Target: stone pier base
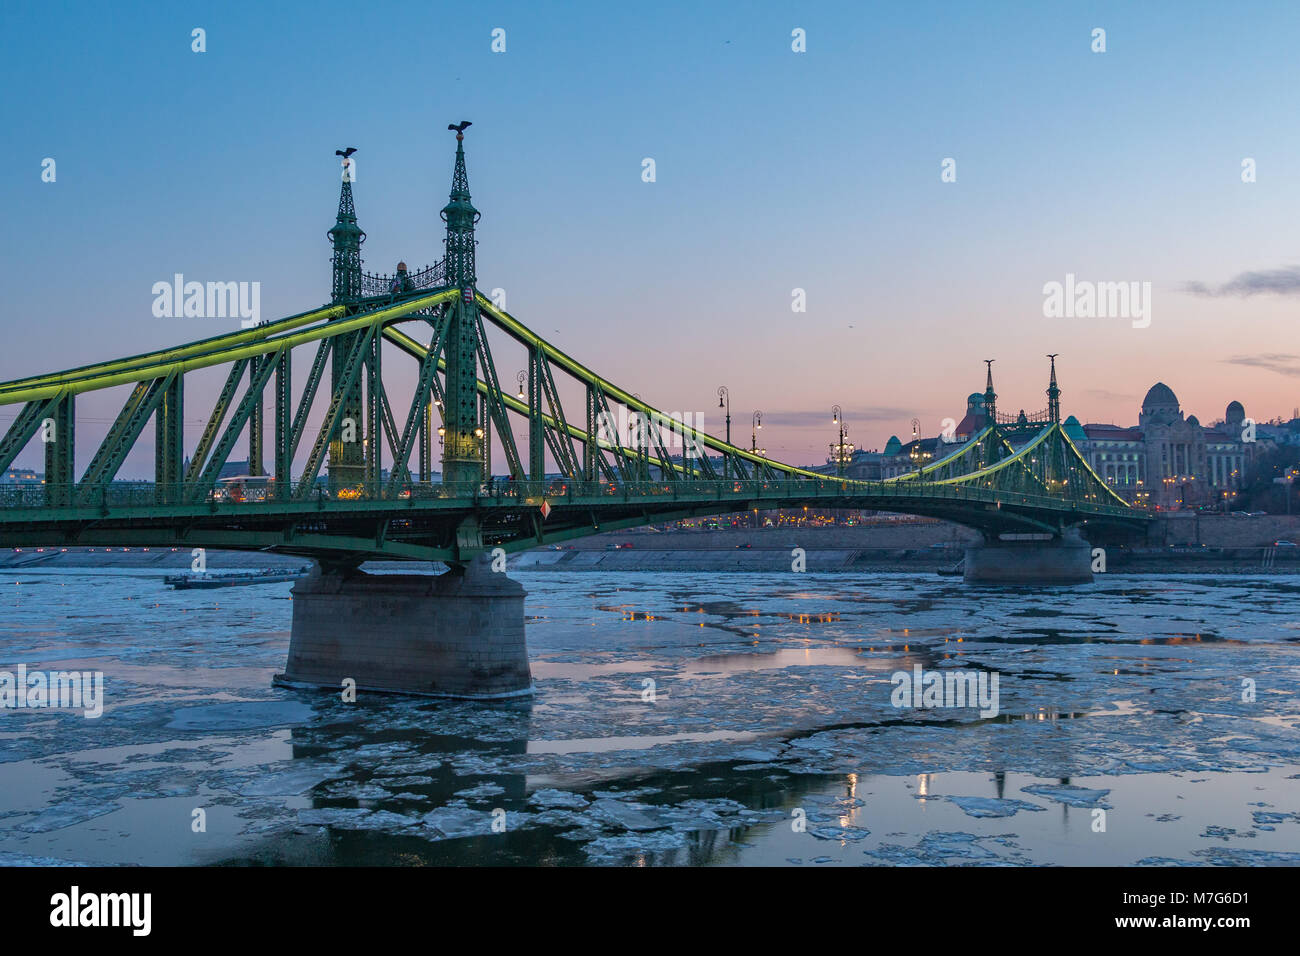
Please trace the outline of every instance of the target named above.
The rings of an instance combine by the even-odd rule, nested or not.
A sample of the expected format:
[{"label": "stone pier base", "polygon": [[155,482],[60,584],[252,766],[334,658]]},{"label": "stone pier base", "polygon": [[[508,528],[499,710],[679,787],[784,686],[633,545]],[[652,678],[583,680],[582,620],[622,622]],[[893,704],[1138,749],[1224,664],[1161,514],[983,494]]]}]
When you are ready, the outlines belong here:
[{"label": "stone pier base", "polygon": [[467,698],[498,698],[532,693],[524,624],[524,588],[503,573],[492,572],[487,557],[480,557],[460,574],[454,570],[442,575],[342,573],[321,573],[319,567],[294,585],[291,641],[285,673],[275,676],[276,684],[341,689],[346,678],[354,680],[358,690]]},{"label": "stone pier base", "polygon": [[965,549],[964,579],[967,583],[1021,585],[1068,585],[1092,582],[1092,548],[1076,530],[1070,529],[1061,537],[1048,540],[1005,540],[991,539]]}]

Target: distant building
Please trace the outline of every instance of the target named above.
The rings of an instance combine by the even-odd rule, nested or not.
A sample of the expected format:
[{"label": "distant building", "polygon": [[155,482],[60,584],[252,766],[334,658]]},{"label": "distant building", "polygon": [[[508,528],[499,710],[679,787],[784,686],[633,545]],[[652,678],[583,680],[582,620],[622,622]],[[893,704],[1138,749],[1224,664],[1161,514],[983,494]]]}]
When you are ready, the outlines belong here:
[{"label": "distant building", "polygon": [[24,468],[11,468],[0,474],[0,484],[44,484],[43,474]]},{"label": "distant building", "polygon": [[1300,415],[1295,415],[1289,422],[1276,421],[1257,425],[1257,437],[1261,440],[1268,440],[1279,446],[1300,446]]},{"label": "distant building", "polygon": [[[1300,419],[1255,425],[1253,437],[1247,425],[1244,407],[1235,400],[1226,407],[1223,420],[1204,427],[1194,415],[1185,417],[1175,394],[1165,383],[1154,384],[1145,395],[1136,425],[1082,424],[1073,415],[1061,422],[1065,432],[1096,473],[1120,495],[1135,505],[1166,510],[1230,502],[1235,493],[1247,484],[1255,457],[1265,449],[1282,444],[1300,445]],[[904,443],[892,435],[882,451],[857,451],[844,471],[848,478],[883,480],[914,471],[958,449],[988,424],[984,392],[968,395],[965,412],[949,437],[920,438]],[[1023,411],[1015,415],[998,415],[998,425],[1017,448],[1051,420],[1045,412],[1028,415]],[[818,466],[817,471],[833,472],[833,466]]]},{"label": "distant building", "polygon": [[1224,502],[1245,484],[1255,454],[1274,442],[1257,433],[1250,442],[1243,405],[1235,400],[1226,407],[1223,421],[1204,427],[1194,415],[1185,418],[1176,395],[1167,385],[1158,382],[1146,392],[1136,426],[1123,427],[1107,424],[1081,424],[1072,416],[1064,421],[1064,428],[1096,473],[1126,499],[1145,506],[1165,510]]}]

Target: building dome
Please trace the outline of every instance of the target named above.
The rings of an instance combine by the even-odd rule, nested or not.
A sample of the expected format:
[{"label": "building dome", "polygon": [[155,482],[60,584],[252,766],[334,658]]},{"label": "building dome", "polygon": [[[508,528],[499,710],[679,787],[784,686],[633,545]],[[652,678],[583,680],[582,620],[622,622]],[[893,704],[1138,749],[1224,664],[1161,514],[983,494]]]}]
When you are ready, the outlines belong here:
[{"label": "building dome", "polygon": [[1142,403],[1140,421],[1143,425],[1149,423],[1166,424],[1171,423],[1181,418],[1178,399],[1171,389],[1163,383],[1158,382],[1149,389]]},{"label": "building dome", "polygon": [[883,454],[887,456],[895,456],[901,453],[902,449],[901,443],[897,436],[891,436],[886,444],[884,448]]},{"label": "building dome", "polygon": [[1225,421],[1228,425],[1235,426],[1240,425],[1245,417],[1244,407],[1239,401],[1232,401],[1227,407],[1225,413]]},{"label": "building dome", "polygon": [[1198,426],[1200,425],[1199,419],[1195,415],[1191,415],[1186,420],[1189,425]]},{"label": "building dome", "polygon": [[1149,389],[1142,404],[1144,410],[1151,406],[1171,405],[1177,407],[1179,404],[1176,396],[1168,386],[1161,382],[1158,382]]},{"label": "building dome", "polygon": [[1087,440],[1086,433],[1082,425],[1073,414],[1067,418],[1063,424],[1063,429],[1072,442],[1078,442]]},{"label": "building dome", "polygon": [[984,393],[971,393],[968,397],[967,401],[968,405],[968,411],[981,408],[983,407],[984,399]]}]

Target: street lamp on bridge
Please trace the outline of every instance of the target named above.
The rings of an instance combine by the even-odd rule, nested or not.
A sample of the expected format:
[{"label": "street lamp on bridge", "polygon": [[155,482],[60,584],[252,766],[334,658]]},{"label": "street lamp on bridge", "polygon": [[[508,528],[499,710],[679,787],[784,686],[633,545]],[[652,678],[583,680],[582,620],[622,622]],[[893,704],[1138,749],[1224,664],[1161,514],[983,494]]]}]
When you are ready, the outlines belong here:
[{"label": "street lamp on bridge", "polygon": [[852,445],[846,444],[845,439],[847,428],[844,422],[841,406],[837,404],[832,406],[833,421],[838,427],[838,443],[831,446],[832,457],[836,465],[837,475],[842,477],[846,466],[851,458],[854,449]]},{"label": "street lamp on bridge", "polygon": [[765,449],[760,452],[756,443],[756,432],[762,428],[762,411],[755,411],[752,418],[751,439],[751,453],[765,455]]},{"label": "street lamp on bridge", "polygon": [[[726,411],[726,420],[725,418],[726,431],[725,436],[726,444],[730,447],[730,427],[731,423],[729,390],[724,384],[717,389],[717,393],[719,397],[719,408],[725,407]],[[730,456],[725,454],[723,455],[724,470],[724,479],[729,479],[729,468]]]}]

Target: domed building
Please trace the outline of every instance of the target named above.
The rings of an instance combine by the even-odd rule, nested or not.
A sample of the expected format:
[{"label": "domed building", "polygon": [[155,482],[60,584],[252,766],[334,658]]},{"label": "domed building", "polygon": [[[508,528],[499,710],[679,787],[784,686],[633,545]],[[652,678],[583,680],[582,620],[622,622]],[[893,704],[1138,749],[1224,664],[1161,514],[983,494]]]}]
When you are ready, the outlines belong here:
[{"label": "domed building", "polygon": [[983,393],[975,392],[968,396],[965,415],[955,428],[955,441],[964,442],[981,430],[987,422],[988,418],[985,406],[985,397]]},{"label": "domed building", "polygon": [[1194,415],[1184,418],[1178,398],[1169,386],[1159,381],[1146,392],[1136,426],[1122,427],[1111,424],[1080,424],[1072,418],[1064,422],[1066,431],[1097,473],[1128,500],[1164,510],[1222,502],[1243,485],[1252,445],[1243,440],[1241,424],[1245,417],[1243,405],[1234,401],[1227,407],[1224,423],[1205,428]]},{"label": "domed building", "polygon": [[[1254,441],[1254,429],[1242,428],[1247,416],[1240,401],[1228,404],[1223,421],[1204,427],[1195,415],[1185,416],[1175,392],[1162,381],[1149,388],[1140,407],[1137,425],[1083,424],[1073,414],[1061,421],[1063,431],[1095,471],[1116,493],[1138,506],[1167,510],[1211,504],[1229,504],[1236,491],[1244,487],[1254,453],[1263,445],[1271,445],[1277,440],[1260,429],[1260,441]],[[858,450],[846,472],[849,477],[876,480],[898,477],[954,451],[954,442],[966,443],[988,423],[990,407],[994,404],[991,377],[985,391],[968,395],[964,415],[952,433],[929,439],[915,436],[906,444],[891,435],[882,452]],[[1061,419],[1054,367],[1047,412],[997,415],[999,429],[1015,448],[1032,439],[1051,421]],[[1300,411],[1292,433],[1300,446]]]},{"label": "domed building", "polygon": [[1148,391],[1143,401],[1139,421],[1139,425],[1154,424],[1169,424],[1182,419],[1180,404],[1174,392],[1162,382],[1157,382]]}]

